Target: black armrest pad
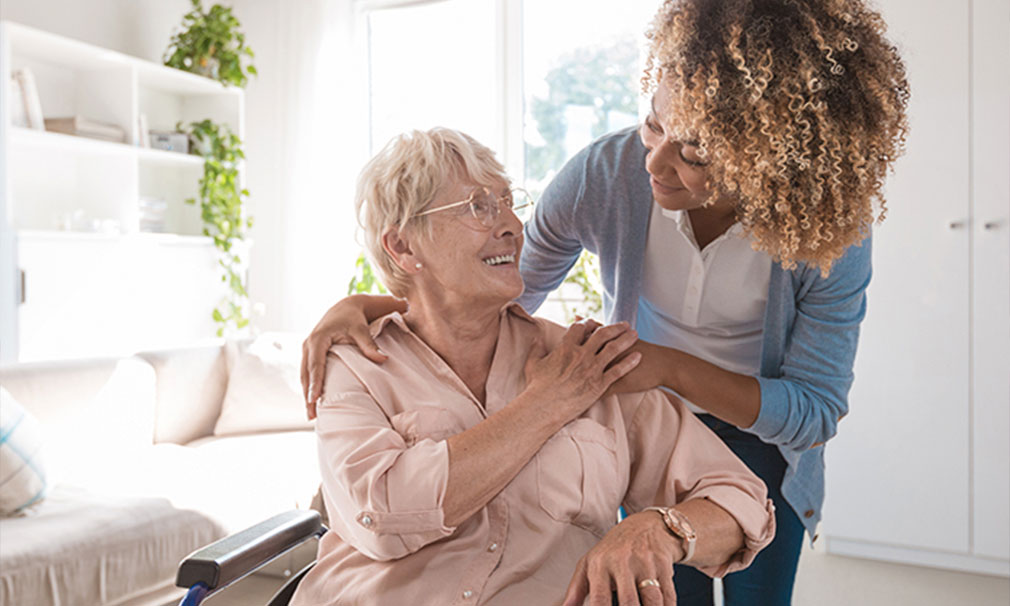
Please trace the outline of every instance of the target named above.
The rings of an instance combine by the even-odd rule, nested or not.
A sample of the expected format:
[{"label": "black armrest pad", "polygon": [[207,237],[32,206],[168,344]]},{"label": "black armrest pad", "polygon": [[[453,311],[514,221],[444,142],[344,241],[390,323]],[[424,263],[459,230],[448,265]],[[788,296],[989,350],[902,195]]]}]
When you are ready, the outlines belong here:
[{"label": "black armrest pad", "polygon": [[199,582],[205,584],[209,591],[225,586],[253,571],[277,556],[314,536],[321,534],[323,530],[318,512],[295,510],[279,514],[263,522],[219,540],[191,554],[183,560],[179,567],[176,580],[176,586],[188,588]]}]

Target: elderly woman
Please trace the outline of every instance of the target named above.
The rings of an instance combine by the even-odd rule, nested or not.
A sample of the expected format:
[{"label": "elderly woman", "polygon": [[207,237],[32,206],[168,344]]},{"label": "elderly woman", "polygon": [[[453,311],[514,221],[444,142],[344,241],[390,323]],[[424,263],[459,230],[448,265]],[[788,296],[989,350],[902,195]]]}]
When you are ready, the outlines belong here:
[{"label": "elderly woman", "polygon": [[[581,323],[566,329],[526,314],[514,301],[525,288],[517,267],[524,239],[507,178],[490,150],[465,135],[443,128],[396,138],[364,168],[356,198],[370,254],[391,291],[407,300],[407,311],[391,313],[370,324],[372,337],[390,359],[377,366],[351,345],[335,345],[330,352],[316,426],[326,503],[332,529],[320,542],[318,563],[299,586],[293,604],[539,604],[609,602],[614,590],[622,604],[672,604],[676,597],[671,576],[673,563],[686,563],[716,577],[745,567],[774,534],[774,519],[765,486],[684,405],[656,390],[616,396],[604,392],[639,362],[638,352],[619,358],[638,338],[624,323],[595,329]],[[623,505],[631,515],[615,526],[617,509]]]}]

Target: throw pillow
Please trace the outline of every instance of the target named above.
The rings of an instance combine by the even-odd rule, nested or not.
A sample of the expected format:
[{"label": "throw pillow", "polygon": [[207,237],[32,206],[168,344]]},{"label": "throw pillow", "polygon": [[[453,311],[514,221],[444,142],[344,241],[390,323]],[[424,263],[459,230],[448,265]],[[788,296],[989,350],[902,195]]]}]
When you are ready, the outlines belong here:
[{"label": "throw pillow", "polygon": [[229,378],[220,416],[213,432],[217,436],[266,431],[312,429],[312,424],[307,420],[299,378],[299,368],[301,352],[301,339],[298,335],[282,333],[265,333],[249,343],[228,343]]},{"label": "throw pillow", "polygon": [[42,459],[43,434],[40,424],[5,388],[0,387],[0,515],[7,516],[19,513],[44,498],[48,489],[45,469]]}]

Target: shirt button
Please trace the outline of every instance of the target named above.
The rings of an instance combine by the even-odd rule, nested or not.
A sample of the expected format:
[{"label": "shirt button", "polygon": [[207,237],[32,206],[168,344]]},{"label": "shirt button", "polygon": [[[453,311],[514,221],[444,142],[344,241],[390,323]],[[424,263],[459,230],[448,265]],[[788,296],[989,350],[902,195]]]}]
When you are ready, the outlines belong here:
[{"label": "shirt button", "polygon": [[491,543],[488,548],[488,552],[493,552],[497,550],[499,544],[495,543]]},{"label": "shirt button", "polygon": [[803,514],[805,518],[810,518],[814,516],[815,512],[815,511],[811,509],[806,511]]},{"label": "shirt button", "polygon": [[464,599],[468,599],[472,597],[473,593],[471,590],[465,590],[462,594],[462,595]]},{"label": "shirt button", "polygon": [[361,524],[367,527],[372,525],[373,521],[371,517],[367,515],[363,515],[360,521],[362,523]]}]

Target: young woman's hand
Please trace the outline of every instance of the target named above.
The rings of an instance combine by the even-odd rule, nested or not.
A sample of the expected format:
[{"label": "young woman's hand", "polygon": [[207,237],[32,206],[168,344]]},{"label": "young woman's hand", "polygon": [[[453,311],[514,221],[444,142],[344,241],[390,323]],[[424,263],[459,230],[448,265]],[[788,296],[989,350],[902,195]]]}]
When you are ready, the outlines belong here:
[{"label": "young woman's hand", "polygon": [[529,355],[525,368],[526,392],[536,395],[546,402],[550,402],[553,410],[559,413],[566,422],[578,416],[602,396],[612,384],[632,370],[640,361],[641,355],[636,352],[624,357],[620,362],[612,364],[616,359],[637,341],[637,333],[624,323],[597,328],[586,322],[577,322],[569,327],[558,346],[548,354],[541,343]]},{"label": "young woman's hand", "polygon": [[403,304],[392,297],[362,295],[352,295],[340,301],[329,309],[303,343],[300,374],[308,419],[314,419],[316,415],[316,402],[321,395],[325,373],[327,353],[331,345],[343,343],[357,346],[367,358],[377,363],[383,363],[387,358],[379,349],[372,338],[369,329],[369,321],[396,309]]},{"label": "young woman's hand", "polygon": [[637,392],[643,391],[664,385],[670,386],[671,382],[668,377],[671,353],[670,349],[639,340],[626,351],[625,356],[637,353],[641,355],[641,361],[633,370],[611,385],[606,395]]}]

